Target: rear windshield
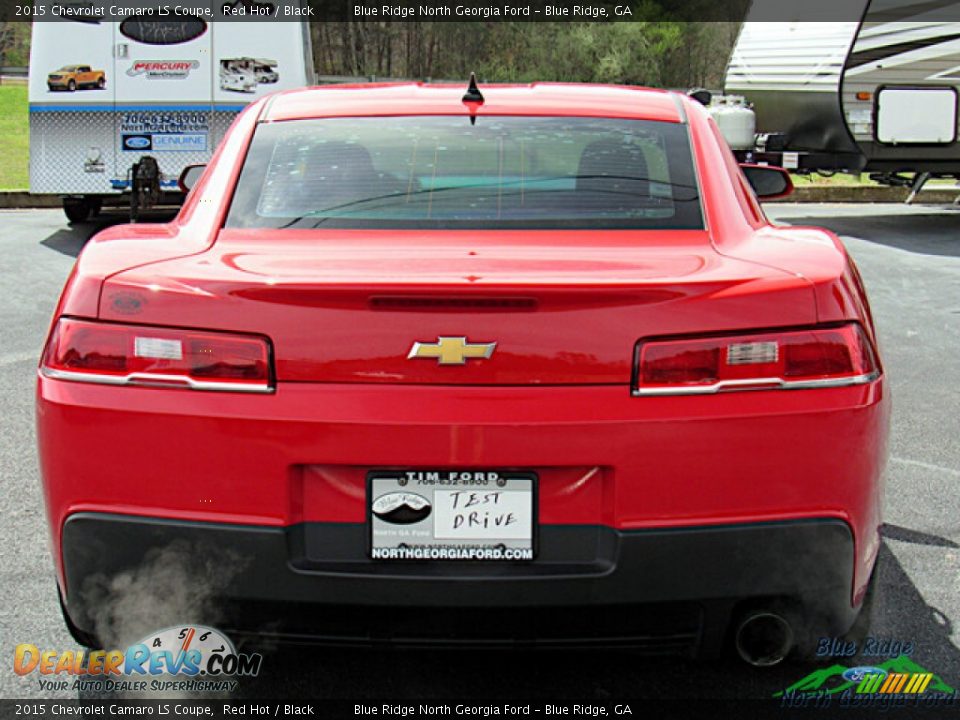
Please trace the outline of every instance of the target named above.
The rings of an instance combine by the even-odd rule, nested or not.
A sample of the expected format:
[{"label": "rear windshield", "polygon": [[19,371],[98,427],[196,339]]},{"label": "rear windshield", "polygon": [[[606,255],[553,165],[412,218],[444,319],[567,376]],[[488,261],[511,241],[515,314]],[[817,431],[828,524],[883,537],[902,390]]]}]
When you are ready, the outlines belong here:
[{"label": "rear windshield", "polygon": [[228,228],[395,228],[478,229],[482,228],[701,229],[703,224],[686,129],[683,125],[665,122],[573,117],[480,116],[473,126],[465,115],[312,119],[261,124],[255,133],[228,216]]}]

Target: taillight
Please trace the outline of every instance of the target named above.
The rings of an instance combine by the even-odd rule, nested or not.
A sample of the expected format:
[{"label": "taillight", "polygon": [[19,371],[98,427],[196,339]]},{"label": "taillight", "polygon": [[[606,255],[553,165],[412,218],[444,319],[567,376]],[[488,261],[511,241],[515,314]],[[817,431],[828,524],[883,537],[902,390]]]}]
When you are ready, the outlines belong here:
[{"label": "taillight", "polygon": [[879,375],[878,362],[869,340],[859,325],[850,324],[843,326],[781,332],[754,333],[741,335],[659,340],[642,343],[639,347],[637,377],[634,395],[696,394],[748,389],[796,389],[850,385],[870,382]]},{"label": "taillight", "polygon": [[140,385],[243,392],[268,392],[272,390],[270,375],[270,353],[267,341],[260,337],[201,331],[102,323],[62,318],[53,331],[41,361],[41,372],[48,377],[77,381],[121,385]]}]

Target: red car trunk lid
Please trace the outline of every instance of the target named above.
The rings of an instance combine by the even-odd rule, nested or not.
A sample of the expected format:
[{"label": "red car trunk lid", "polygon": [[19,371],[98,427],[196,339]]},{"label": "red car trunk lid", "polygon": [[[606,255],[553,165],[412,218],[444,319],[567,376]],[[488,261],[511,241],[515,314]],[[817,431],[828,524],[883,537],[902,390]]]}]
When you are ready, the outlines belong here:
[{"label": "red car trunk lid", "polygon": [[645,337],[815,323],[815,308],[809,283],[785,272],[716,254],[705,231],[494,232],[274,231],[225,230],[210,251],[134,268],[108,278],[101,298],[100,317],[118,321],[260,333],[272,339],[278,381],[433,383],[451,384],[629,384],[636,341]]}]

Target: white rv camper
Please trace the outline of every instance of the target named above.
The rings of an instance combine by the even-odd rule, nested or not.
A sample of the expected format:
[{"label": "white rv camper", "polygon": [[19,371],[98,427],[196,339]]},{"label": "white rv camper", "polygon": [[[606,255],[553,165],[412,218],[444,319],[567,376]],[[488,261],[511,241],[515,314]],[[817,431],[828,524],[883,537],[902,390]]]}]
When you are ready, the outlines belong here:
[{"label": "white rv camper", "polygon": [[956,5],[905,0],[862,1],[862,22],[804,22],[802,6],[797,8],[798,22],[751,22],[744,23],[727,69],[725,92],[746,97],[755,110],[759,144],[751,156],[804,171],[870,171],[876,179],[887,184],[920,186],[930,177],[960,177],[960,143],[958,139],[958,87],[960,83],[960,22],[946,22],[957,16]]},{"label": "white rv camper", "polygon": [[176,193],[179,174],[188,165],[206,163],[239,110],[269,92],[312,84],[313,76],[308,24],[299,22],[239,21],[207,22],[199,18],[176,21],[140,20],[134,17],[116,21],[40,22],[33,24],[29,88],[31,148],[30,157],[31,192],[62,195],[68,219],[79,222],[98,210],[107,196],[130,194],[133,208],[144,200],[130,189],[137,182],[135,165],[143,170],[159,168],[158,191]]}]

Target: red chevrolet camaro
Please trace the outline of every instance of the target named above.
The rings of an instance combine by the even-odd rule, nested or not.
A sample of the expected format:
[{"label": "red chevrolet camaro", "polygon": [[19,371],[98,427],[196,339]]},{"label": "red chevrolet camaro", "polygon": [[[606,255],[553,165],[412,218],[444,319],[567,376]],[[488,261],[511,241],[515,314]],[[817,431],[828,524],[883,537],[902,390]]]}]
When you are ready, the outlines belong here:
[{"label": "red chevrolet camaro", "polygon": [[756,199],[789,192],[789,180],[777,168],[740,168],[702,105],[682,94],[629,87],[547,84],[474,87],[402,84],[327,87],[281,93],[255,103],[240,115],[172,223],[113,227],[94,236],[79,258],[58,305],[40,365],[37,398],[39,449],[57,579],[67,622],[78,640],[97,642],[99,608],[89,584],[142,569],[172,546],[217,562],[216,619],[227,632],[326,642],[621,644],[697,654],[729,645],[754,664],[772,664],[813,634],[846,633],[863,604],[877,555],[889,401],[867,299],[855,266],[834,234],[820,229],[771,226]]}]

